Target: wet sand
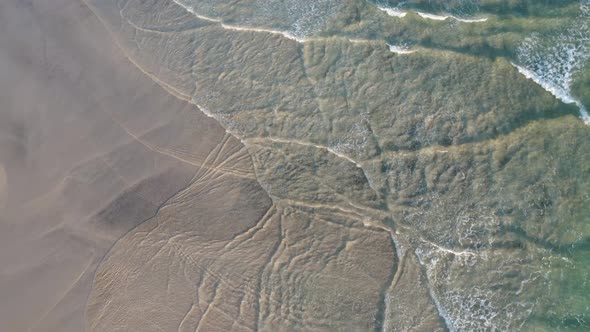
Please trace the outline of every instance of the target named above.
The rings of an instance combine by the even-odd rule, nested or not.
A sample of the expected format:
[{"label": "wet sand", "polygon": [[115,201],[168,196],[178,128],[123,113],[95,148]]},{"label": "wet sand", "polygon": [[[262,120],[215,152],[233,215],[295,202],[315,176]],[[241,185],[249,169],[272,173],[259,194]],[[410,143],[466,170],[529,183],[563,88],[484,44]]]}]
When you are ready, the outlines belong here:
[{"label": "wet sand", "polygon": [[[251,166],[220,166],[220,161],[207,161],[221,144],[239,149],[239,142],[229,141],[223,128],[192,105],[171,95],[134,66],[117,46],[104,27],[83,2],[71,0],[47,1],[9,1],[0,3],[0,26],[4,32],[0,37],[0,96],[4,105],[0,115],[0,239],[3,247],[0,256],[0,320],[5,331],[83,331],[85,327],[85,308],[96,270],[110,248],[120,237],[157,213],[167,200],[187,186],[199,171],[215,168],[220,174],[236,172],[251,173]],[[248,188],[253,197],[235,222],[260,216],[269,206],[269,201],[260,187],[250,184]]]}]

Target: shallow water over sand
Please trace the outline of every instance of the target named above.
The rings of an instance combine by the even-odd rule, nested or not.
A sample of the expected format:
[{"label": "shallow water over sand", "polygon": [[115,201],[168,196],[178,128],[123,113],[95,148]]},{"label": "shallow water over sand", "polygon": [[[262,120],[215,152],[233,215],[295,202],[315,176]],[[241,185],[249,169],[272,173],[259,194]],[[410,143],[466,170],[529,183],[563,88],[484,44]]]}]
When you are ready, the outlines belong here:
[{"label": "shallow water over sand", "polygon": [[[100,263],[86,307],[85,325],[89,331],[126,330],[270,330],[491,331],[584,331],[590,328],[590,165],[590,128],[586,111],[590,101],[590,70],[588,53],[588,1],[557,1],[546,4],[497,0],[481,1],[262,1],[247,0],[229,5],[224,1],[91,1],[87,3],[131,63],[166,92],[190,105],[190,111],[158,130],[142,132],[121,122],[128,136],[151,151],[196,170],[153,214],[121,237]],[[202,119],[206,115],[215,128],[216,138],[207,139],[207,153],[195,155],[193,147],[209,132]]]},{"label": "shallow water over sand", "polygon": [[[505,4],[458,8],[353,1],[344,3],[320,2],[309,8],[306,2],[269,4],[263,10],[254,2],[232,7],[216,1],[194,3],[128,4],[119,12],[100,11],[116,37],[142,69],[181,95],[186,95],[244,144],[253,162],[256,178],[273,202],[273,210],[260,229],[278,227],[276,250],[261,271],[261,284],[251,286],[252,295],[258,297],[255,329],[289,328],[326,329],[339,317],[340,328],[364,326],[384,330],[448,329],[454,331],[586,329],[588,322],[587,278],[588,200],[590,180],[587,167],[589,128],[578,117],[589,97],[583,87],[587,82],[585,40],[569,33],[567,59],[550,53],[564,42],[558,35],[573,29],[571,20],[584,16],[583,4],[571,2],[514,9]],[[356,252],[344,238],[331,245],[320,238],[297,245],[287,238],[313,238],[333,227],[352,227],[372,239]],[[93,292],[93,310],[116,315],[116,308],[100,302],[122,301],[116,293],[105,293],[98,285]],[[130,237],[103,267],[104,276],[128,263],[125,253],[136,245]],[[392,266],[371,272],[352,262],[369,258],[389,260]],[[240,276],[224,276],[225,267],[217,266],[212,280],[242,284]],[[187,253],[197,262],[222,260],[195,250]],[[253,241],[245,251],[228,251],[226,259],[260,249]],[[352,275],[363,272],[378,287],[374,290]],[[360,302],[369,316],[350,316],[358,306]],[[96,315],[88,315],[92,324],[107,324]],[[341,287],[348,287],[351,299],[340,298]],[[541,38],[548,48],[539,47],[532,39]],[[221,283],[216,291],[235,292]],[[213,301],[222,310],[233,310],[230,306]],[[556,43],[538,36],[554,34]],[[207,246],[206,238],[194,245]],[[199,26],[185,31],[182,26]]]}]

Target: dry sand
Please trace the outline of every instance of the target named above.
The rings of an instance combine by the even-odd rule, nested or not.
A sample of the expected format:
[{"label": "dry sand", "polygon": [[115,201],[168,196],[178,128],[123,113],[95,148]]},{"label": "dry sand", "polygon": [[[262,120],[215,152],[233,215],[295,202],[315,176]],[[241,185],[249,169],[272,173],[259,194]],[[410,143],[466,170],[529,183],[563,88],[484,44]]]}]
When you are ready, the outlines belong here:
[{"label": "dry sand", "polygon": [[7,181],[7,177],[6,172],[2,164],[0,164],[0,208],[5,208],[6,195],[7,195],[6,191]]}]

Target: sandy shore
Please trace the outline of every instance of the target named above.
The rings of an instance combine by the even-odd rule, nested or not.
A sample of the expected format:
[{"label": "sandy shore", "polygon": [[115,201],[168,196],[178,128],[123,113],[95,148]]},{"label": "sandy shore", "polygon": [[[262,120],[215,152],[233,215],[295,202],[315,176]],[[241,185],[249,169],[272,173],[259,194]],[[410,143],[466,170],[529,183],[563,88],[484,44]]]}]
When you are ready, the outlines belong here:
[{"label": "sandy shore", "polygon": [[[221,143],[239,148],[237,140],[229,142],[222,127],[189,104],[171,95],[134,66],[116,46],[104,27],[83,2],[74,0],[42,1],[7,0],[0,3],[0,26],[4,32],[0,37],[0,97],[4,105],[0,113],[0,179],[0,320],[4,331],[84,331],[85,307],[96,269],[111,246],[123,235],[151,216],[172,196],[187,185]],[[268,208],[268,201],[262,193],[261,202],[250,202],[255,215]]]}]

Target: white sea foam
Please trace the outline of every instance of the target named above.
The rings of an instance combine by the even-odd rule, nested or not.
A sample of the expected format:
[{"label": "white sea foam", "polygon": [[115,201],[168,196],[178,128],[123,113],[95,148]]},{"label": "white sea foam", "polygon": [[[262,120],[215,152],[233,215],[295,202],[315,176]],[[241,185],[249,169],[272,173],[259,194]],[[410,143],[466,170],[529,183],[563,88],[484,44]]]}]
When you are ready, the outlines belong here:
[{"label": "white sea foam", "polygon": [[571,44],[560,36],[553,46],[545,48],[544,44],[548,38],[539,38],[535,36],[525,40],[523,44],[519,47],[519,59],[531,73],[529,75],[542,83],[544,87],[553,87],[552,90],[559,98],[565,98],[567,103],[574,103],[574,98],[569,95],[569,88],[572,81],[573,73],[580,65],[580,51],[577,46]]},{"label": "white sea foam", "polygon": [[489,19],[485,17],[479,18],[473,18],[469,19],[465,18],[461,18],[454,16],[449,16],[452,18],[458,21],[466,23],[478,23],[485,22]]},{"label": "white sea foam", "polygon": [[394,8],[390,8],[381,6],[377,6],[378,9],[385,12],[386,13],[390,16],[401,18],[405,17],[407,14],[407,12],[399,10],[400,9]]},{"label": "white sea foam", "polygon": [[580,2],[580,15],[575,24],[564,31],[550,36],[542,36],[534,34],[525,39],[518,48],[518,65],[513,63],[520,73],[532,80],[559,99],[565,103],[574,104],[579,108],[581,119],[590,126],[590,116],[586,107],[571,93],[571,85],[577,71],[581,70],[584,65],[590,58],[590,0],[585,0]]},{"label": "white sea foam", "polygon": [[579,107],[581,119],[588,125],[590,125],[590,116],[587,110],[583,104],[577,99],[570,94],[569,90],[554,84],[546,80],[545,80],[534,72],[524,67],[511,63],[523,75],[533,81],[560,100],[567,104],[575,104]]},{"label": "white sea foam", "polygon": [[273,34],[281,35],[286,38],[293,40],[300,43],[304,43],[307,39],[297,37],[289,32],[270,29],[260,28],[245,27],[221,23],[222,27],[228,30],[240,31],[251,32],[263,32]]},{"label": "white sea foam", "polygon": [[221,19],[211,18],[200,14],[195,11],[193,7],[184,4],[176,0],[173,0],[174,2],[175,3],[183,8],[187,11],[192,14],[199,19],[215,23],[221,23],[222,21]]},{"label": "white sea foam", "polygon": [[437,20],[442,21],[447,19],[451,17],[450,16],[446,16],[433,14],[416,11],[416,14],[426,19]]},{"label": "white sea foam", "polygon": [[223,23],[222,19],[214,18],[202,15],[196,12],[193,7],[184,4],[176,0],[174,2],[192,14],[197,18],[206,21],[214,23],[219,23],[224,29],[236,31],[255,32],[264,32],[272,34],[276,34],[284,36],[284,37],[301,43],[305,42],[305,39],[299,38],[288,32],[270,29],[246,27]]},{"label": "white sea foam", "polygon": [[[229,24],[218,17],[224,15],[212,14],[217,12],[216,0],[212,3],[207,1],[193,0],[172,0],[177,4],[194,14],[197,18],[211,22],[221,23],[225,28],[242,31],[260,31],[283,35],[287,38],[301,42],[309,36],[314,35],[326,26],[327,22],[343,5],[332,0],[268,0],[254,5],[248,15],[240,16],[237,22]],[[280,28],[272,29],[278,24]]]},{"label": "white sea foam", "polygon": [[[242,26],[224,23],[221,19],[209,17],[196,12],[194,8],[188,5],[183,4],[177,0],[174,0],[174,2],[199,19],[213,23],[218,23],[223,28],[227,30],[246,32],[257,32],[268,33],[282,36],[298,43],[302,43],[326,40],[330,38],[319,37],[309,37],[305,38],[299,37],[290,32],[265,28],[261,28]],[[332,38],[345,40],[349,42],[357,44],[364,43],[366,44],[375,43],[375,40],[361,39],[357,39],[342,37],[329,37]]]},{"label": "white sea foam", "polygon": [[[426,286],[441,318],[450,332],[459,331],[501,331],[518,330],[517,326],[522,326],[532,311],[533,303],[517,301],[507,304],[500,293],[492,290],[484,284],[478,286],[466,287],[452,282],[449,276],[451,270],[463,270],[467,271],[474,266],[465,263],[465,259],[472,259],[471,254],[465,255],[466,251],[457,251],[445,248],[428,241],[414,250],[419,262],[425,269],[427,281]],[[479,252],[478,256],[487,257],[486,252]]]},{"label": "white sea foam", "polygon": [[[442,21],[449,19],[453,19],[460,22],[469,23],[475,23],[484,22],[489,19],[484,17],[482,18],[463,18],[452,15],[442,15],[432,14],[424,12],[418,11],[412,11],[421,17],[427,19]],[[404,18],[410,11],[405,11],[398,8],[393,8],[377,5],[377,8],[382,11],[393,17]]]},{"label": "white sea foam", "polygon": [[449,19],[453,19],[460,22],[469,23],[477,23],[484,22],[488,20],[488,18],[470,18],[472,19],[465,18],[461,18],[456,16],[450,15],[439,15],[422,12],[416,11],[416,14],[422,17],[422,18],[440,21],[443,21]]},{"label": "white sea foam", "polygon": [[433,286],[434,282],[436,278],[435,274],[436,266],[439,260],[439,258],[431,251],[419,247],[415,249],[416,258],[418,258],[419,264],[423,266],[426,270],[426,278],[429,280],[426,284],[429,294],[434,303],[435,306],[440,317],[445,323],[445,325],[450,332],[455,332],[452,319],[449,315],[445,307],[440,303],[438,295]]},{"label": "white sea foam", "polygon": [[402,46],[387,44],[389,48],[390,51],[397,54],[410,54],[418,51],[416,50],[412,50],[405,46]]}]

